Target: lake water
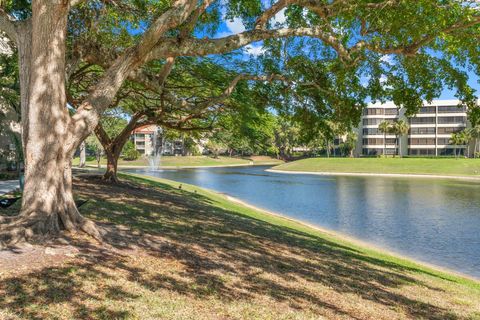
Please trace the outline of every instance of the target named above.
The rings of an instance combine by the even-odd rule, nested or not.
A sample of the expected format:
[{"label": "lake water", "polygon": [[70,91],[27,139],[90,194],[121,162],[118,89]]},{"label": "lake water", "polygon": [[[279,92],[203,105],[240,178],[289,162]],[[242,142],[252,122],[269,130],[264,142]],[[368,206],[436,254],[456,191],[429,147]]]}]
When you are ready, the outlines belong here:
[{"label": "lake water", "polygon": [[127,170],[132,172],[161,177],[202,187],[225,193],[267,210],[278,212],[289,217],[343,233],[383,248],[420,260],[480,278],[480,183],[458,180],[407,178],[295,175],[266,172],[267,166],[250,167],[208,168],[158,171],[140,170]]}]

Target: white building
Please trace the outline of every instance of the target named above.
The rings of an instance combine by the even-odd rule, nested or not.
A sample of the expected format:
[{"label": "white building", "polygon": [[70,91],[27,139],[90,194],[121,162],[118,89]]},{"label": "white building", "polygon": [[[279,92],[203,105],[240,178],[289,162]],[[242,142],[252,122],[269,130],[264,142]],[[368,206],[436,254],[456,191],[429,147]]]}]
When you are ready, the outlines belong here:
[{"label": "white building", "polygon": [[[356,152],[357,156],[369,156],[383,154],[384,150],[384,134],[379,130],[378,125],[384,121],[394,122],[403,119],[409,124],[409,131],[408,135],[401,137],[397,144],[395,135],[387,134],[385,138],[386,146],[385,152],[388,156],[396,153],[396,145],[402,145],[401,153],[404,155],[419,156],[434,156],[453,155],[456,147],[459,154],[466,154],[467,145],[455,146],[450,141],[452,134],[463,130],[469,126],[466,107],[461,107],[458,100],[437,100],[430,103],[426,103],[414,117],[407,117],[403,108],[398,109],[393,103],[378,104],[371,104],[364,110],[360,124],[357,130],[358,138]],[[471,153],[474,148],[470,148]]]},{"label": "white building", "polygon": [[[136,150],[145,156],[150,156],[155,154],[155,153],[168,156],[173,155],[186,155],[184,140],[180,139],[170,140],[166,139],[162,133],[162,128],[155,125],[147,125],[134,130],[131,135],[131,138],[134,143]],[[196,145],[200,152],[203,152],[203,147],[201,142]]]}]

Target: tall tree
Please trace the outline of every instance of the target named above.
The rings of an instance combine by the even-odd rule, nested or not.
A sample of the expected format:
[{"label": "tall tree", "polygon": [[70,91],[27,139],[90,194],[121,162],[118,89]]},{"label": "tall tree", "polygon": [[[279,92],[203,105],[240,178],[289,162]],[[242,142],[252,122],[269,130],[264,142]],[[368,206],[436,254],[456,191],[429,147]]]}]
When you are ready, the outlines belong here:
[{"label": "tall tree", "polygon": [[472,137],[474,140],[474,158],[477,158],[479,150],[480,130],[480,124],[477,124],[470,129],[470,133]]},{"label": "tall tree", "polygon": [[[152,77],[144,72],[143,65],[182,56],[223,55],[257,41],[264,41],[269,50],[276,50],[282,39],[292,38],[281,61],[264,61],[266,68],[257,70],[269,74],[276,68],[286,73],[290,55],[302,55],[310,60],[326,61],[330,67],[320,74],[333,76],[340,83],[345,83],[345,75],[368,69],[373,70],[370,88],[375,99],[380,97],[385,88],[379,88],[379,65],[384,54],[399,55],[399,64],[389,70],[388,89],[397,101],[408,101],[410,106],[418,107],[420,99],[415,90],[408,88],[434,87],[425,81],[426,73],[417,72],[420,65],[425,70],[440,68],[445,72],[434,81],[453,79],[450,85],[460,87],[460,97],[467,98],[469,94],[464,75],[449,64],[448,59],[438,59],[423,51],[424,62],[414,56],[423,47],[448,51],[449,55],[460,55],[461,41],[469,41],[469,53],[476,53],[471,40],[480,19],[475,9],[461,1],[447,0],[440,5],[437,0],[372,2],[363,0],[347,1],[278,1],[269,6],[258,0],[244,0],[227,2],[186,0],[151,2],[74,0],[34,1],[4,1],[0,13],[0,29],[15,43],[19,59],[23,137],[25,156],[26,180],[20,216],[1,219],[8,224],[1,229],[10,232],[12,242],[36,234],[56,233],[63,229],[70,231],[81,230],[99,239],[101,235],[94,223],[80,215],[72,198],[71,158],[78,146],[96,127],[104,111],[111,106],[123,84],[130,78],[143,82],[152,82]],[[72,67],[88,59],[103,68],[104,72],[77,105],[74,115],[70,115],[67,106],[67,94],[65,86]],[[221,38],[213,38],[200,30],[214,30],[225,17],[220,14],[224,9],[229,18],[242,17],[246,27],[246,31]],[[272,22],[272,18],[284,9],[287,20],[279,25]],[[304,107],[307,101],[320,101],[317,94],[302,92],[311,96],[307,99],[296,98]],[[309,54],[302,54],[297,48],[306,46],[308,41]],[[462,36],[461,30],[468,28],[469,38]],[[405,81],[402,75],[418,75]],[[326,97],[333,91],[324,88]],[[169,71],[162,68],[157,76]]]},{"label": "tall tree", "polygon": [[392,125],[389,121],[385,121],[385,120],[378,124],[378,129],[382,134],[383,132],[384,139],[383,137],[384,146],[383,151],[383,155],[386,156],[386,135],[391,132],[392,126]]}]

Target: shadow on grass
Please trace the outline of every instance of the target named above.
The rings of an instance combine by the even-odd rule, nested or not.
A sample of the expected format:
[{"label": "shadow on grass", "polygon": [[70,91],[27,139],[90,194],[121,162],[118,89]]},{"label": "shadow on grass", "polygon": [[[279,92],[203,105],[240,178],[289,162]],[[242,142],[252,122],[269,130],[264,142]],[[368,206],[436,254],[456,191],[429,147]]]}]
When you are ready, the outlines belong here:
[{"label": "shadow on grass", "polygon": [[[320,297],[311,287],[316,285],[329,288],[340,294],[354,294],[376,305],[403,310],[407,316],[415,318],[444,319],[453,317],[449,310],[405,296],[396,290],[404,285],[416,284],[426,286],[407,274],[417,270],[364,255],[360,252],[316,236],[251,218],[212,206],[211,200],[198,194],[189,193],[161,183],[149,182],[144,185],[129,183],[118,186],[107,185],[97,179],[81,178],[76,184],[78,195],[91,200],[82,208],[82,213],[100,222],[106,230],[106,246],[98,246],[86,240],[76,238],[71,240],[81,251],[76,260],[64,266],[50,268],[0,280],[0,307],[23,317],[40,319],[45,317],[49,305],[68,303],[70,315],[76,318],[129,318],[133,313],[120,305],[122,301],[134,301],[140,294],[123,285],[98,285],[116,277],[116,274],[150,292],[169,290],[188,297],[201,298],[214,297],[227,302],[241,299],[251,301],[261,296],[285,303],[295,309],[316,311],[327,310],[336,315],[356,318],[357,314]],[[131,264],[131,256],[140,250],[150,258],[173,261],[182,267],[169,270],[157,270],[152,265]]]}]

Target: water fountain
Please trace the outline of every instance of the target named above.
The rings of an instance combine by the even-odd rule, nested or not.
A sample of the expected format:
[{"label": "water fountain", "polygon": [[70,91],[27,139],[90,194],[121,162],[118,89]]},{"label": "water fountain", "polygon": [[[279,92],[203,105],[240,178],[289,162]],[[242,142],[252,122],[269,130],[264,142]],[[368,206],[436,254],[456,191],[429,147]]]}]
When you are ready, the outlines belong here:
[{"label": "water fountain", "polygon": [[155,171],[159,170],[160,162],[161,162],[162,148],[162,138],[161,129],[159,128],[153,133],[152,138],[152,153],[148,158],[149,166],[149,170],[154,171]]}]

